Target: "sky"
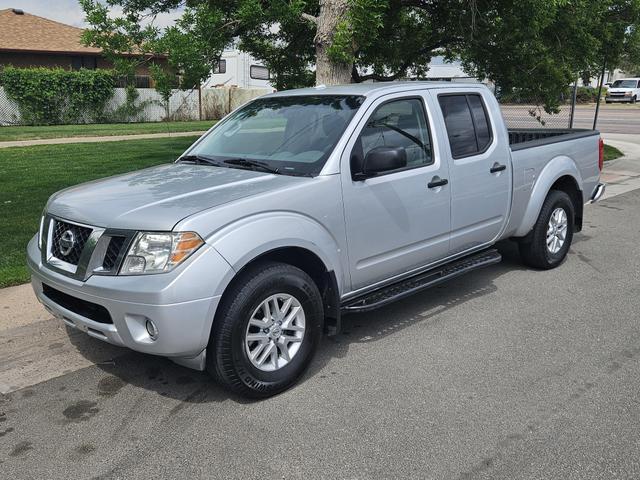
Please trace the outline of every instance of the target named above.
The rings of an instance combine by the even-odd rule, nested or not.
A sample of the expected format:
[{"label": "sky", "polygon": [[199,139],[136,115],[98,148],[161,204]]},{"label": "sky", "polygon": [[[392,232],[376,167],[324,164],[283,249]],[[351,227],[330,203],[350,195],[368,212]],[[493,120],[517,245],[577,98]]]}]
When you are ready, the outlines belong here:
[{"label": "sky", "polygon": [[[24,10],[27,13],[47,18],[78,27],[86,27],[84,20],[84,14],[77,0],[0,0],[0,10],[8,8],[16,8]],[[173,12],[175,13],[159,15],[154,23],[161,28],[172,24],[175,19],[179,16],[179,12]],[[115,15],[119,11],[114,11]]]}]

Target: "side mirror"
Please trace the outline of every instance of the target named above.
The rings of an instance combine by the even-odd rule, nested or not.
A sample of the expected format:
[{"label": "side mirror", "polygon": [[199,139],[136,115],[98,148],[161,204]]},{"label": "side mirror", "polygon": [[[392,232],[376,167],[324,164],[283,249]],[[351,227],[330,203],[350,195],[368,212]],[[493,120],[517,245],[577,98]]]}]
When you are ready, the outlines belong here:
[{"label": "side mirror", "polygon": [[365,157],[363,167],[363,176],[366,177],[374,176],[379,173],[406,167],[407,161],[406,150],[402,147],[396,147],[380,146],[369,151]]}]

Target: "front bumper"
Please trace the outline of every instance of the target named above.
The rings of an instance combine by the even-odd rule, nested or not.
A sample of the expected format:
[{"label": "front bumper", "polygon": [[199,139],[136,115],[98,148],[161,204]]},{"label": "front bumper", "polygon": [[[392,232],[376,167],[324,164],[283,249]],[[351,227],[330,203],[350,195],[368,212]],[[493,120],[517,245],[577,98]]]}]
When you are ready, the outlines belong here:
[{"label": "front bumper", "polygon": [[632,96],[617,96],[613,97],[605,97],[605,102],[610,102],[631,103],[633,98]]},{"label": "front bumper", "polygon": [[[203,247],[184,264],[171,272],[154,275],[126,276],[92,276],[85,281],[74,279],[43,266],[36,235],[29,243],[27,251],[28,265],[32,275],[32,286],[39,301],[56,317],[61,319],[69,326],[80,330],[97,339],[145,353],[170,357],[179,363],[202,370],[204,358],[203,352],[207,346],[214,315],[224,287],[233,274],[231,267],[214,249],[208,246]],[[76,299],[103,307],[107,310],[111,321],[95,321],[82,314],[82,309],[71,310],[53,295],[48,296],[43,285]],[[155,340],[147,333],[146,322],[149,318],[159,331]]]}]

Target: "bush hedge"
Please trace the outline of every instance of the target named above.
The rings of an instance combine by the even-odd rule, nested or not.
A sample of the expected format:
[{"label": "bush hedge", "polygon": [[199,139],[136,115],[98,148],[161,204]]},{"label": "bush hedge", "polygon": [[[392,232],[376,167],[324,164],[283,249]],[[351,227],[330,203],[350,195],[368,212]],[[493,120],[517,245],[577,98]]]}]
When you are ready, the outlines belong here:
[{"label": "bush hedge", "polygon": [[[589,103],[596,103],[598,96],[598,88],[589,87],[585,86],[577,87],[576,96],[576,103],[582,104]],[[606,96],[607,92],[607,88],[603,86],[601,97],[601,101]]]},{"label": "bush hedge", "polygon": [[107,103],[114,93],[114,73],[109,70],[85,70],[70,71],[57,68],[53,69],[41,68],[18,68],[7,66],[0,73],[0,84],[9,98],[18,104],[23,124],[43,125],[98,122],[104,117]]}]

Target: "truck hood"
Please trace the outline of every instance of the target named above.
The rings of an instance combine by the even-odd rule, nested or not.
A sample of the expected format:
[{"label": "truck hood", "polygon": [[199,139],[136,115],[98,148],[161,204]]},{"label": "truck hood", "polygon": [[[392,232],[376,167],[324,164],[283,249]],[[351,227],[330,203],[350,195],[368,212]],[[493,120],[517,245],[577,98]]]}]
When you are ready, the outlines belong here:
[{"label": "truck hood", "polygon": [[98,227],[143,230],[171,230],[180,220],[201,211],[250,196],[308,181],[308,178],[272,174],[248,170],[189,164],[169,164],[86,183],[63,190],[53,195],[47,204],[47,212],[66,219]]},{"label": "truck hood", "polygon": [[625,88],[608,88],[608,93],[624,93],[626,92],[636,90],[632,87],[627,87]]}]

